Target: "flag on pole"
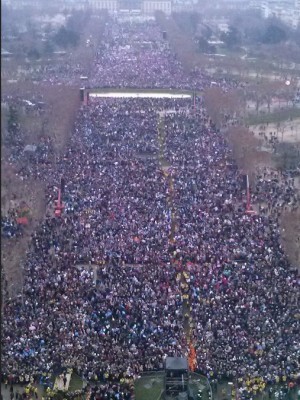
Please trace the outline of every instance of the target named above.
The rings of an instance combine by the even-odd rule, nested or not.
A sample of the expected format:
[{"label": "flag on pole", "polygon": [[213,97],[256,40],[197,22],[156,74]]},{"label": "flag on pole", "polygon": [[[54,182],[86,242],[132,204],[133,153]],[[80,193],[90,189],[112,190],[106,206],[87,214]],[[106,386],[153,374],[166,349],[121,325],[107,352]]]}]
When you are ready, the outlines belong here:
[{"label": "flag on pole", "polygon": [[246,191],[247,200],[246,201],[246,212],[247,214],[256,215],[257,213],[256,211],[252,209],[251,204],[251,196],[250,191],[249,176],[247,175],[243,175],[243,187]]}]

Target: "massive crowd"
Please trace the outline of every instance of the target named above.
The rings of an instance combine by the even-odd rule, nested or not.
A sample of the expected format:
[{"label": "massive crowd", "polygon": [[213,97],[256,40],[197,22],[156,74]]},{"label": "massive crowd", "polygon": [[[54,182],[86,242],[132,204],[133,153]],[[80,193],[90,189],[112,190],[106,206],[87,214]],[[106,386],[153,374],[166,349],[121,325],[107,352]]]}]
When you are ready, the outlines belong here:
[{"label": "massive crowd", "polygon": [[[212,85],[212,78],[198,67],[190,75],[185,72],[177,56],[170,47],[168,40],[164,39],[162,31],[155,21],[151,19],[135,23],[126,20],[121,23],[118,19],[111,17],[107,21],[101,38],[92,38],[92,45],[95,52],[95,61],[89,68],[81,63],[74,65],[70,56],[66,54],[63,58],[59,58],[52,63],[30,64],[26,66],[23,72],[26,79],[45,85],[58,85],[65,84],[73,86],[97,87],[164,88],[170,88],[196,90],[201,90]],[[235,80],[222,78],[218,79],[213,78],[213,85],[222,86],[224,90],[244,84]]]},{"label": "massive crowd", "polygon": [[[195,325],[195,341],[198,345],[198,367],[202,370],[211,371],[219,377],[225,374],[235,377],[246,376],[262,376],[270,383],[277,376],[289,376],[298,369],[299,343],[296,299],[299,291],[299,280],[296,272],[289,271],[289,265],[280,245],[278,221],[271,215],[246,215],[240,206],[243,202],[240,178],[237,171],[227,166],[228,154],[224,140],[217,131],[206,125],[199,136],[197,117],[183,116],[168,117],[167,125],[168,145],[168,154],[174,165],[175,201],[178,212],[178,229],[175,238],[180,250],[181,257],[190,260],[189,270],[190,278],[190,295],[192,306],[192,319]],[[276,186],[277,190],[270,191],[269,181],[259,180],[259,195],[266,201],[272,193],[272,201],[289,203],[295,194],[291,185]]]},{"label": "massive crowd", "polygon": [[[188,276],[193,338],[196,348],[198,370],[211,377],[259,377],[268,383],[283,377],[290,379],[299,369],[299,320],[297,316],[297,297],[299,293],[299,276],[292,271],[279,242],[278,216],[271,213],[246,215],[242,178],[236,168],[224,138],[210,120],[199,101],[197,110],[192,110],[192,99],[93,99],[79,111],[69,148],[53,169],[41,163],[26,167],[23,174],[34,174],[47,183],[47,200],[50,205],[54,202],[58,177],[63,176],[65,182],[64,209],[62,218],[55,218],[52,209],[48,211],[45,220],[33,235],[24,268],[24,287],[22,296],[15,300],[7,299],[4,303],[2,372],[16,381],[34,379],[59,369],[71,367],[88,382],[103,382],[91,391],[94,398],[128,399],[131,395],[128,382],[145,371],[162,369],[165,356],[182,356],[186,354],[182,291],[179,274],[183,269]],[[191,77],[185,75],[179,63],[160,38],[161,33],[153,21],[142,25],[114,23],[107,27],[107,45],[95,62],[93,84],[119,86],[160,87],[202,87],[200,74],[192,85]],[[261,176],[253,201],[271,203],[277,209],[282,203],[299,202],[293,184],[270,183]],[[224,90],[229,87],[223,82]]]}]

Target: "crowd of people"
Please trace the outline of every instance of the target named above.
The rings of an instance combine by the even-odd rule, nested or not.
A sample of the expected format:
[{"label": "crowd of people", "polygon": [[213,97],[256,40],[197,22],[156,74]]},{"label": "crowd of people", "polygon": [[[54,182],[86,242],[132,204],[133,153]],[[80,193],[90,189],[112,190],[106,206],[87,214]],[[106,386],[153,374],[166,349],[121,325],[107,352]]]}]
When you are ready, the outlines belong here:
[{"label": "crowd of people", "polygon": [[[192,99],[133,99],[91,98],[88,105],[81,105],[69,147],[53,168],[38,164],[34,168],[38,177],[47,183],[47,203],[54,204],[58,176],[64,177],[65,186],[63,202],[65,207],[61,218],[56,218],[50,207],[43,222],[33,235],[24,268],[24,286],[22,294],[16,299],[6,299],[3,310],[2,359],[3,373],[18,382],[26,376],[35,380],[60,368],[71,368],[84,379],[93,383],[92,399],[129,399],[133,396],[129,383],[144,371],[163,369],[165,356],[186,356],[182,289],[179,273],[183,271],[187,274],[192,334],[197,356],[197,370],[213,378],[259,378],[270,384],[283,376],[290,380],[299,370],[299,323],[297,305],[300,281],[296,271],[292,271],[280,244],[278,220],[272,213],[245,215],[245,194],[241,175],[238,171],[224,137],[208,117],[201,102],[193,109]],[[155,23],[134,24],[114,22],[107,27],[107,46],[95,60],[93,85],[194,88],[203,86],[201,74],[194,83],[183,71],[179,62],[160,38],[161,32]],[[282,202],[299,201],[294,187],[272,183],[272,199],[269,184],[261,177],[253,201],[269,200],[278,208]]]},{"label": "crowd of people", "polygon": [[[192,305],[192,320],[195,326],[194,339],[198,347],[197,356],[199,369],[211,371],[220,378],[223,374],[235,377],[246,376],[261,376],[270,383],[277,376],[289,376],[297,372],[299,352],[299,322],[297,318],[297,299],[299,288],[299,280],[297,271],[291,271],[288,262],[280,244],[280,232],[277,219],[272,215],[246,215],[244,211],[242,185],[240,173],[229,165],[229,154],[222,135],[205,123],[199,135],[199,125],[208,118],[182,115],[166,118],[168,158],[172,161],[175,186],[175,201],[177,212],[177,230],[175,238],[180,250],[181,257],[190,260],[189,271],[190,300]],[[272,203],[300,202],[292,185],[278,185],[271,191],[268,181],[259,180],[257,197],[272,198]]]},{"label": "crowd of people", "polygon": [[[201,90],[212,85],[212,80],[210,76],[198,68],[187,74],[177,56],[172,50],[167,39],[163,34],[161,29],[154,19],[135,24],[130,21],[124,22],[121,25],[118,20],[112,20],[106,26],[104,32],[102,42],[103,44],[97,54],[96,61],[89,74],[87,84],[91,87],[122,87],[155,88],[166,88],[196,90]],[[240,83],[234,80],[227,80],[223,78],[213,82],[213,85],[222,86],[226,90],[233,87],[237,87]]]},{"label": "crowd of people", "polygon": [[[67,53],[61,57],[53,58],[51,63],[31,63],[23,67],[23,79],[33,81],[41,85],[59,85],[64,84],[74,86],[96,87],[165,88],[170,88],[194,90],[201,90],[212,85],[212,78],[202,70],[198,68],[187,74],[177,56],[170,47],[168,40],[164,36],[161,27],[151,18],[134,22],[125,20],[121,22],[118,17],[106,16],[105,27],[101,27],[102,33],[100,38],[91,36],[90,43],[95,54],[94,62],[89,68],[84,61],[76,64],[72,61],[72,55]],[[226,90],[244,84],[236,80],[222,78],[218,79],[214,78],[213,85],[222,86]],[[20,70],[15,78],[20,79]],[[105,22],[101,21],[99,25]]]}]

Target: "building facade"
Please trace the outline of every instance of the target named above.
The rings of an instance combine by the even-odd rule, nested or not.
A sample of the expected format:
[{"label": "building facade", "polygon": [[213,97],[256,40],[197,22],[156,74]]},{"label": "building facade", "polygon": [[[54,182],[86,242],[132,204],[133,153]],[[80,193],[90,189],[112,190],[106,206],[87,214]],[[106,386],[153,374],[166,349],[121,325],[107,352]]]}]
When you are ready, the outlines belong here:
[{"label": "building facade", "polygon": [[97,10],[105,9],[109,11],[107,12],[113,13],[117,11],[118,11],[118,1],[116,0],[89,0],[87,6],[88,7]]},{"label": "building facade", "polygon": [[[134,11],[146,15],[153,15],[157,11],[161,11],[169,15],[172,13],[172,0],[76,0],[54,0],[50,3],[60,9],[73,9],[82,10],[86,9],[99,10],[106,10],[110,13],[115,13],[121,10],[130,12]],[[3,4],[15,9],[32,8],[38,9],[43,7],[43,1],[39,0],[3,0]]]},{"label": "building facade", "polygon": [[296,29],[300,22],[300,0],[264,0],[262,1],[258,0],[254,0],[249,3],[250,8],[260,10],[264,18],[268,18],[275,17],[281,20],[288,25]]},{"label": "building facade", "polygon": [[172,4],[170,0],[144,0],[141,5],[142,5],[141,10],[143,14],[148,15],[152,15],[157,11],[161,11],[168,15],[170,15],[172,11]]}]

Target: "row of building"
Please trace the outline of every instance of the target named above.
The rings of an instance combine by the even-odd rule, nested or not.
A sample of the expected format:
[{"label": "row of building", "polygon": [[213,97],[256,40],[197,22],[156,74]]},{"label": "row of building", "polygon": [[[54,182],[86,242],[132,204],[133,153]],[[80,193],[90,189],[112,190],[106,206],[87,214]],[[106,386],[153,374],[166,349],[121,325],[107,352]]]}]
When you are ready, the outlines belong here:
[{"label": "row of building", "polygon": [[[197,10],[201,5],[201,0],[51,0],[51,6],[56,6],[61,10],[80,9],[107,10],[111,13],[117,13],[119,12],[146,15],[152,15],[157,11],[161,11],[168,15],[175,11],[192,10],[197,3]],[[230,9],[234,10],[245,9],[255,9],[260,11],[266,19],[273,16],[278,18],[293,28],[297,28],[300,23],[300,0],[216,0],[208,7],[219,9]],[[2,0],[2,4],[5,4],[13,8],[18,9],[27,7],[42,8],[49,5],[48,0]],[[207,7],[207,0],[205,2]]]},{"label": "row of building", "polygon": [[[52,7],[56,6],[61,10],[69,10],[73,9],[82,10],[86,9],[99,10],[106,10],[110,13],[118,13],[118,12],[148,15],[152,15],[157,11],[161,11],[168,15],[173,11],[172,6],[172,0],[99,0],[54,0],[50,2]],[[39,9],[46,9],[44,8],[50,4],[45,0],[3,0],[2,4],[15,9],[20,9],[28,7]]]},{"label": "row of building", "polygon": [[297,28],[300,23],[300,0],[235,0],[216,0],[213,6],[217,9],[238,10],[258,10],[264,18],[276,17],[293,28]]},{"label": "row of building", "polygon": [[250,3],[250,6],[253,8],[259,9],[264,17],[267,18],[271,17],[275,17],[281,20],[293,28],[297,28],[300,23],[300,0],[255,0]]}]

